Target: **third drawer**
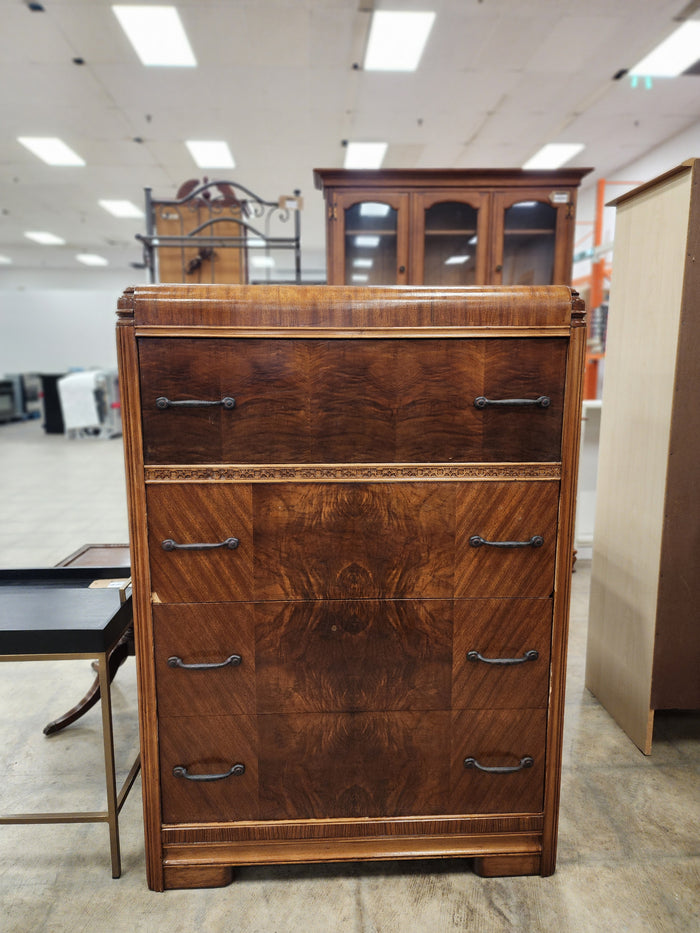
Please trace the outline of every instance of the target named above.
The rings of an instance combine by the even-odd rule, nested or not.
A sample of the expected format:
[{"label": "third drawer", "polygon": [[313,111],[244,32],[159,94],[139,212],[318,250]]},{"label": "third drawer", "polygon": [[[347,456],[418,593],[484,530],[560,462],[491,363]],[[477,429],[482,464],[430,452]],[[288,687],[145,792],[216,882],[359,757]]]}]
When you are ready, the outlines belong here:
[{"label": "third drawer", "polygon": [[548,694],[552,607],[549,599],[505,599],[439,600],[351,600],[163,605],[153,606],[157,695],[161,715],[177,717],[285,712],[351,712],[365,710],[427,710],[471,708],[546,707]]}]

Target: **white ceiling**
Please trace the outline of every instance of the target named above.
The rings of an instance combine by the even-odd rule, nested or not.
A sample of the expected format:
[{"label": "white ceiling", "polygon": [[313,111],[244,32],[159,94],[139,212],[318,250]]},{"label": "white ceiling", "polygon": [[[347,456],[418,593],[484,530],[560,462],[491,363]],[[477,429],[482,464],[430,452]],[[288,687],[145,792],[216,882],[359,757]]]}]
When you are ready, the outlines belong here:
[{"label": "white ceiling", "polygon": [[[323,196],[313,188],[312,168],[343,166],[343,140],[385,140],[390,144],[383,167],[518,167],[546,142],[580,142],[587,147],[570,165],[596,167],[586,184],[600,177],[613,178],[621,168],[700,120],[700,76],[654,80],[651,90],[612,76],[635,63],[678,25],[674,18],[700,15],[700,1],[675,0],[377,0],[180,0],[176,3],[199,64],[195,69],[142,67],[111,10],[109,0],[43,0],[44,12],[30,12],[25,0],[0,0],[0,253],[14,262],[0,270],[25,270],[28,286],[35,271],[78,269],[75,253],[93,251],[110,259],[110,274],[123,268],[125,285],[137,278],[129,264],[142,258],[134,235],[145,230],[143,221],[114,219],[97,204],[99,198],[128,199],[142,206],[144,186],[151,186],[156,196],[171,197],[187,179],[225,175],[271,200],[300,188],[306,201],[302,221],[303,270],[312,277],[322,274],[324,259]],[[434,9],[438,15],[417,73],[366,73],[352,66],[361,62],[372,6],[384,9]],[[59,136],[86,160],[86,167],[48,167],[18,143],[17,136]],[[191,161],[184,139],[227,139],[237,163],[233,172],[203,172]],[[27,230],[47,230],[67,240],[65,247],[34,246],[22,234]]]}]

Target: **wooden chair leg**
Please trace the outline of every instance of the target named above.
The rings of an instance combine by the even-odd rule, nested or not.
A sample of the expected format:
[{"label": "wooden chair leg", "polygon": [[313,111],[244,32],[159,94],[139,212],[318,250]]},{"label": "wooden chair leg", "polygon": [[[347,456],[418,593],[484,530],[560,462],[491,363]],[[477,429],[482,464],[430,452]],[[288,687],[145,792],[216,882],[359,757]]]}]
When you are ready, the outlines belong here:
[{"label": "wooden chair leg", "polygon": [[[57,733],[74,722],[82,716],[100,700],[100,683],[98,674],[90,688],[83,698],[73,707],[61,716],[47,724],[43,729],[43,733],[48,736]],[[133,651],[133,643],[130,629],[120,640],[109,655],[108,664],[109,679],[111,683],[115,676],[118,669]]]}]

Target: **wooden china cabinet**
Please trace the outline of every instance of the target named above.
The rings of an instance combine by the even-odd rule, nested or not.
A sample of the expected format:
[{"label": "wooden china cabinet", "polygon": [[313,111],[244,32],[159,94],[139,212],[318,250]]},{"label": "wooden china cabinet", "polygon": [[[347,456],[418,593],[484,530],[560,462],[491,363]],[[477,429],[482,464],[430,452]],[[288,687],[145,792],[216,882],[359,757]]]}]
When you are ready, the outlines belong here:
[{"label": "wooden china cabinet", "polygon": [[322,189],[326,200],[327,248],[327,282],[334,285],[438,285],[442,286],[570,284],[577,190],[582,179],[591,169],[573,169],[553,171],[528,171],[507,169],[449,170],[355,170],[317,169],[314,173],[316,187]]}]

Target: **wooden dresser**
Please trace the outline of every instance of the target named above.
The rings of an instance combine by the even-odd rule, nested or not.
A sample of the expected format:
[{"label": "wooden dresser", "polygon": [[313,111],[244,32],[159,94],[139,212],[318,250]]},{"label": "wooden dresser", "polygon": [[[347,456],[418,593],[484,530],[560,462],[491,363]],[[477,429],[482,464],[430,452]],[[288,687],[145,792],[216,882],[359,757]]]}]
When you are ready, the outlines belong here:
[{"label": "wooden dresser", "polygon": [[481,875],[551,874],[555,863],[567,629],[585,326],[581,301],[567,287],[454,289],[163,285],[129,289],[120,300],[118,334],[128,480],[140,697],[148,880],[153,889],[215,886],[231,882],[233,866],[245,864],[469,856]]}]

